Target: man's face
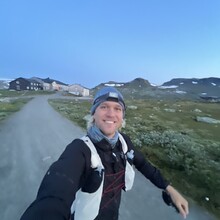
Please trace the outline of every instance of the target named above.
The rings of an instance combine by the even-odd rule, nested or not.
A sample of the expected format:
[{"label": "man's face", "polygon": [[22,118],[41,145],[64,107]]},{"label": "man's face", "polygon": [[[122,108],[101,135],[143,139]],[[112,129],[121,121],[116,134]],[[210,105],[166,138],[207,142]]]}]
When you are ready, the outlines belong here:
[{"label": "man's face", "polygon": [[123,119],[123,110],[122,106],[118,103],[113,101],[106,101],[102,103],[97,107],[95,112],[93,116],[96,125],[103,133],[105,135],[109,138],[112,138],[117,130],[121,127]]}]

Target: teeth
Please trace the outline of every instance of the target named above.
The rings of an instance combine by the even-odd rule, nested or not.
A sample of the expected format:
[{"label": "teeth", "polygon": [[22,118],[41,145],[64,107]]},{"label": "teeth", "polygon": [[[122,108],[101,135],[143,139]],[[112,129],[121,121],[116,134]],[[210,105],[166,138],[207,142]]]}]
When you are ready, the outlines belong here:
[{"label": "teeth", "polygon": [[113,124],[115,122],[111,121],[104,121],[107,123]]}]

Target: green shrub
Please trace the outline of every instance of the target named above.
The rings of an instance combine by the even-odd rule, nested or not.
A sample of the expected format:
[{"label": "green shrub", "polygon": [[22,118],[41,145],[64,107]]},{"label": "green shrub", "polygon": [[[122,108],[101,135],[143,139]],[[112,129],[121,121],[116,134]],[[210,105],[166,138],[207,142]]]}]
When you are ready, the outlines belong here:
[{"label": "green shrub", "polygon": [[[131,105],[135,105],[135,108],[128,108],[126,112],[126,126],[122,131],[130,136],[134,145],[140,149],[153,164],[159,167],[164,174],[175,184],[178,189],[196,201],[210,210],[220,218],[220,150],[219,127],[215,125],[207,125],[199,124],[193,120],[195,114],[205,113],[219,117],[219,106],[202,103],[185,102],[177,103],[166,103],[162,101],[158,102],[151,100],[146,101],[144,100],[132,100]],[[69,101],[56,101],[50,102],[53,106],[72,120],[84,128],[86,128],[86,123],[83,118],[89,113],[91,103],[84,101],[72,101],[71,106]],[[178,111],[172,112],[163,111],[165,105],[173,109],[182,107]],[[208,203],[203,199],[207,196],[211,199]],[[198,108],[202,111],[198,113],[193,110]],[[56,107],[62,105],[62,108]]]}]

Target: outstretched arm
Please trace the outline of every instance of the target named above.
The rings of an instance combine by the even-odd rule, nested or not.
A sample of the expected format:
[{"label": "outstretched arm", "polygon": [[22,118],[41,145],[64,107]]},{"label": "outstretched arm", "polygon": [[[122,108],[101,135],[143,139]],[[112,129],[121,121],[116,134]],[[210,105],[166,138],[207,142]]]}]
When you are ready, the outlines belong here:
[{"label": "outstretched arm", "polygon": [[173,202],[175,204],[179,211],[181,215],[185,218],[187,217],[185,216],[187,216],[189,212],[188,203],[186,199],[173,187],[170,185],[168,185],[166,189],[167,193],[170,195]]},{"label": "outstretched arm", "polygon": [[188,203],[186,199],[173,187],[169,184],[169,183],[161,174],[159,170],[146,160],[143,154],[135,148],[129,137],[127,135],[123,134],[123,136],[128,144],[129,152],[132,148],[134,151],[134,157],[133,161],[132,161],[136,168],[148,179],[156,186],[161,189],[166,190],[166,191],[170,196],[173,202],[180,213],[185,219],[189,212],[188,207]]},{"label": "outstretched arm", "polygon": [[29,206],[22,216],[20,220],[34,220],[38,219],[45,220],[51,219],[56,220],[62,220],[70,218],[70,209],[74,199],[75,199],[75,194],[81,186],[81,176],[85,174],[86,170],[86,167],[90,166],[90,153],[88,147],[84,146],[82,140],[77,139],[67,146],[67,147],[58,160],[52,164],[43,179],[38,192],[36,200]]}]

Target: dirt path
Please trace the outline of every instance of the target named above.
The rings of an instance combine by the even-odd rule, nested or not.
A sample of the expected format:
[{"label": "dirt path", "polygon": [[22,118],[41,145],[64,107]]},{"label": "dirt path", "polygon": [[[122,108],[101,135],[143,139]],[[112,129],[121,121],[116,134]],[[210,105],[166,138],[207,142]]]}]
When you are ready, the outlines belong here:
[{"label": "dirt path", "polygon": [[[35,198],[39,185],[46,171],[52,162],[56,160],[64,149],[74,138],[81,137],[84,133],[84,131],[62,116],[52,109],[47,101],[48,96],[37,96],[23,107],[22,110],[14,114],[6,120],[0,123],[0,187],[1,191],[0,196],[0,212],[1,220],[19,219],[22,213]],[[130,192],[123,196],[120,214],[120,220],[132,220],[136,219],[141,220],[148,219],[157,220],[166,219],[170,220],[183,219],[161,201],[161,192],[150,183],[144,179],[139,175],[137,175],[134,189]],[[193,207],[191,214],[188,219],[193,220],[210,220],[214,219],[203,210]]]}]

